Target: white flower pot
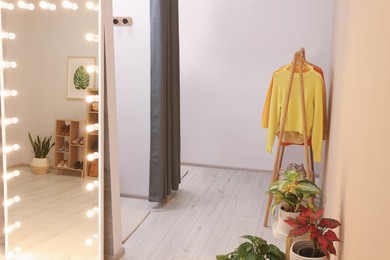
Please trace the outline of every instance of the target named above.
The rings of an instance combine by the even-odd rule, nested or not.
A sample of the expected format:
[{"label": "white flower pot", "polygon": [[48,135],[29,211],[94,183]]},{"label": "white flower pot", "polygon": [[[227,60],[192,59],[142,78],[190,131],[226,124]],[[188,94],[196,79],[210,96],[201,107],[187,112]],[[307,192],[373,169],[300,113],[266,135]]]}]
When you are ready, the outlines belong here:
[{"label": "white flower pot", "polygon": [[299,217],[300,212],[287,212],[280,208],[278,212],[278,229],[283,233],[287,235],[288,235],[292,227],[283,220],[288,220],[288,217],[291,217],[295,219],[298,215]]},{"label": "white flower pot", "polygon": [[50,163],[49,158],[33,158],[31,164],[30,163],[31,169],[31,171],[36,174],[46,174],[49,172],[50,168]]},{"label": "white flower pot", "polygon": [[312,248],[313,245],[311,241],[303,240],[298,240],[293,243],[290,249],[290,260],[326,260],[327,258],[326,256],[318,257],[310,257],[300,256],[298,253],[301,248]]}]

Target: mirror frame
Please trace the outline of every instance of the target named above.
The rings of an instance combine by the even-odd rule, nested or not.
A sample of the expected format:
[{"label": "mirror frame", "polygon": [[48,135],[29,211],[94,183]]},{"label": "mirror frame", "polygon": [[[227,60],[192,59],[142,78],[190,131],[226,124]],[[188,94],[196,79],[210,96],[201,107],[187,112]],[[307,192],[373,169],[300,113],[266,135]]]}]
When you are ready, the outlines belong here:
[{"label": "mirror frame", "polygon": [[[98,47],[97,60],[98,72],[96,73],[97,83],[97,88],[99,92],[99,112],[98,117],[99,125],[98,148],[99,157],[98,180],[99,184],[97,189],[99,214],[97,214],[98,222],[98,242],[98,259],[104,259],[104,194],[104,130],[104,84],[105,80],[104,75],[105,68],[104,67],[104,34],[103,23],[105,14],[104,9],[106,3],[112,5],[112,0],[94,0],[99,4],[98,17]],[[7,234],[3,231],[8,224],[8,212],[7,207],[4,207],[2,202],[0,217],[0,225],[4,228],[0,234],[0,258],[6,259],[9,251],[9,243]],[[5,152],[6,138],[6,128],[0,123],[0,146],[1,148],[0,169],[4,178],[7,173],[7,156]],[[4,91],[6,88],[4,80],[4,70],[2,66],[0,66],[0,120],[5,119],[5,112]],[[0,201],[5,201],[7,198],[7,182],[3,177],[2,179],[0,185]],[[3,44],[3,39],[0,39],[0,61],[3,61],[3,55],[4,51]],[[0,9],[0,28],[3,32],[2,13],[7,10]]]}]

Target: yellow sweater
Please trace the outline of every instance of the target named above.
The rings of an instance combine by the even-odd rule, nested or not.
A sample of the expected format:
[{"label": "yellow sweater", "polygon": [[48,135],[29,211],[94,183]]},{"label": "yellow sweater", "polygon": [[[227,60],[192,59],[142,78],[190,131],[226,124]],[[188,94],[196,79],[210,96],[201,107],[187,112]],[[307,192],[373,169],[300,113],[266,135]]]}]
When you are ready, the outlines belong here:
[{"label": "yellow sweater", "polygon": [[[320,74],[311,69],[310,71],[303,73],[306,116],[307,131],[308,137],[312,137],[312,144],[314,156],[314,161],[321,162],[322,152],[323,128],[323,80]],[[267,138],[267,144],[266,148],[267,152],[271,153],[272,149],[282,116],[281,114],[284,109],[284,104],[288,89],[289,78],[291,73],[285,68],[275,73],[273,77],[273,83],[269,115]],[[303,121],[301,109],[300,93],[299,74],[295,72],[285,126],[285,131],[296,132],[303,135]]]}]

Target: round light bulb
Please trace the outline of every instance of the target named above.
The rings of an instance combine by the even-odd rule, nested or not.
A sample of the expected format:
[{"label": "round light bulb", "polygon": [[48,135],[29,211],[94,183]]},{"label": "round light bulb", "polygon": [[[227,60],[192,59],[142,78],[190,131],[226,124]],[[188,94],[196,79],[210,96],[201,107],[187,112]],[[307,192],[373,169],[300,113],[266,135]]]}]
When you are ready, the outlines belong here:
[{"label": "round light bulb", "polygon": [[91,218],[95,215],[93,210],[89,210],[87,213],[87,217],[90,218]]},{"label": "round light bulb", "polygon": [[87,247],[88,246],[92,246],[93,242],[93,240],[91,239],[87,239],[86,242]]},{"label": "round light bulb", "polygon": [[18,144],[14,144],[12,147],[13,150],[16,151],[20,149],[20,146]]},{"label": "round light bulb", "polygon": [[93,41],[98,42],[99,38],[97,37],[99,36],[91,33],[87,33],[85,36],[85,39],[88,41]]},{"label": "round light bulb", "polygon": [[15,224],[15,228],[20,228],[21,226],[21,222],[17,221],[18,222],[15,222],[14,226]]},{"label": "round light bulb", "polygon": [[98,102],[99,100],[99,96],[97,95],[90,95],[92,96],[87,96],[86,98],[86,102],[90,103],[94,102]]},{"label": "round light bulb", "polygon": [[15,196],[13,199],[15,203],[16,203],[20,202],[21,198],[19,196]]},{"label": "round light bulb", "polygon": [[88,190],[92,191],[94,188],[94,187],[93,183],[89,183],[88,185],[87,183],[87,190]]}]

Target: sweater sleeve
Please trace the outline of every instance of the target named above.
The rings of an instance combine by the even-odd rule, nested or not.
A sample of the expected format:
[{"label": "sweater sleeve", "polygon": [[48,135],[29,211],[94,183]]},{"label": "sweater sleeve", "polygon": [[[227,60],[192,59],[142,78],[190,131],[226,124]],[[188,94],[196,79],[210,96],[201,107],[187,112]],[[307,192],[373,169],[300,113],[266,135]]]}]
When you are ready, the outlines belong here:
[{"label": "sweater sleeve", "polygon": [[263,110],[262,117],[262,128],[267,128],[268,126],[269,117],[270,107],[271,98],[272,92],[273,78],[273,76],[268,89],[266,98]]},{"label": "sweater sleeve", "polygon": [[279,93],[279,90],[277,86],[277,80],[275,79],[275,75],[273,76],[272,85],[272,91],[270,103],[269,118],[268,122],[267,139],[266,151],[269,153],[272,153],[272,149],[275,139],[276,134],[280,119],[281,104],[280,100],[281,100]]},{"label": "sweater sleeve", "polygon": [[314,156],[314,161],[316,162],[320,162],[322,157],[322,145],[324,129],[323,120],[324,113],[323,108],[323,80],[321,77],[320,82],[321,83],[316,85],[314,100],[314,106],[312,134],[312,144]]}]

